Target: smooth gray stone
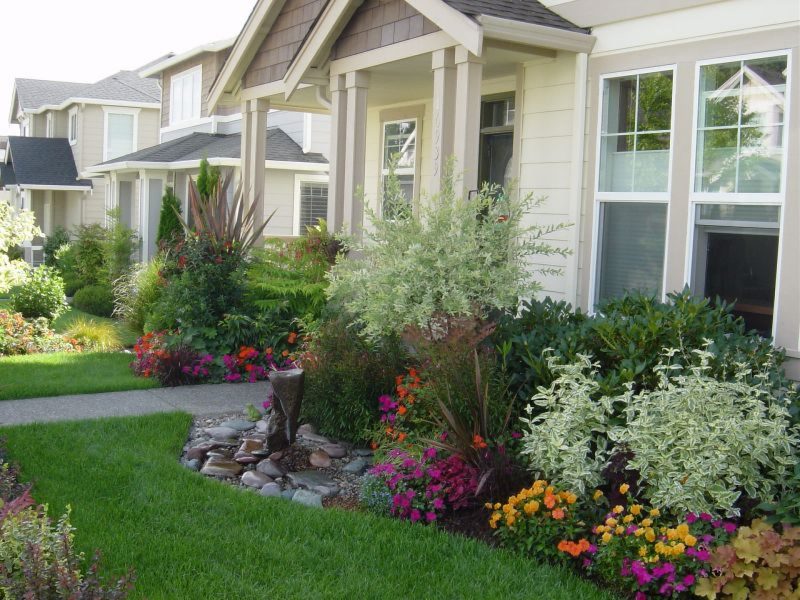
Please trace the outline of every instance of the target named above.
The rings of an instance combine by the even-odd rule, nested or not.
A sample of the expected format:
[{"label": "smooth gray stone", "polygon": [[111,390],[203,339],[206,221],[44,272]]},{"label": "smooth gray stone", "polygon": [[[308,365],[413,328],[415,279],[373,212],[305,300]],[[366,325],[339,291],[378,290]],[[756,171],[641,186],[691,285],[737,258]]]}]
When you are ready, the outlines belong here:
[{"label": "smooth gray stone", "polygon": [[318,432],[317,428],[313,425],[309,423],[306,423],[299,426],[297,432],[302,435],[309,434],[317,434]]},{"label": "smooth gray stone", "polygon": [[354,449],[352,452],[353,455],[360,457],[369,457],[373,456],[373,451],[370,449]]},{"label": "smooth gray stone", "polygon": [[201,466],[201,461],[198,459],[191,459],[189,460],[188,460],[184,463],[186,467],[193,471],[199,471]]},{"label": "smooth gray stone", "polygon": [[311,507],[322,508],[322,496],[318,493],[302,489],[299,489],[293,494],[292,501]]},{"label": "smooth gray stone", "polygon": [[266,421],[262,420],[260,420],[255,423],[255,428],[258,433],[265,434],[267,431],[267,425]]},{"label": "smooth gray stone", "polygon": [[260,489],[268,483],[272,483],[272,479],[266,475],[257,471],[247,471],[242,475],[241,482],[246,486]]},{"label": "smooth gray stone", "polygon": [[292,500],[294,495],[296,491],[295,489],[287,489],[282,492],[281,495],[284,499],[291,500]]},{"label": "smooth gray stone", "polygon": [[309,433],[302,433],[301,436],[305,439],[309,441],[318,443],[322,444],[326,444],[331,442],[331,440],[323,436],[317,434]]},{"label": "smooth gray stone", "polygon": [[325,452],[321,450],[316,450],[310,454],[309,458],[309,462],[312,466],[320,468],[327,468],[331,466],[331,457]]},{"label": "smooth gray stone", "polygon": [[343,471],[351,474],[360,475],[365,471],[368,465],[366,460],[362,458],[357,458],[343,467],[342,469]]},{"label": "smooth gray stone", "polygon": [[306,470],[302,471],[289,473],[285,476],[294,486],[312,489],[317,486],[322,486],[338,490],[338,484],[330,477],[325,473],[315,470]]},{"label": "smooth gray stone", "polygon": [[268,458],[258,463],[255,470],[272,478],[277,478],[282,477],[286,474],[286,470],[277,463]]},{"label": "smooth gray stone", "polygon": [[331,444],[324,444],[321,448],[327,455],[334,459],[343,458],[347,455],[347,450],[342,446],[338,444],[333,443]]},{"label": "smooth gray stone", "polygon": [[241,432],[249,431],[255,427],[255,424],[252,422],[240,419],[234,419],[223,422],[219,427],[226,427]]},{"label": "smooth gray stone", "polygon": [[262,496],[271,497],[280,497],[282,494],[281,486],[279,484],[272,482],[266,484],[261,488],[260,493]]},{"label": "smooth gray stone", "polygon": [[216,440],[230,441],[238,437],[239,433],[236,429],[225,427],[216,427],[206,428],[205,432],[210,435]]}]

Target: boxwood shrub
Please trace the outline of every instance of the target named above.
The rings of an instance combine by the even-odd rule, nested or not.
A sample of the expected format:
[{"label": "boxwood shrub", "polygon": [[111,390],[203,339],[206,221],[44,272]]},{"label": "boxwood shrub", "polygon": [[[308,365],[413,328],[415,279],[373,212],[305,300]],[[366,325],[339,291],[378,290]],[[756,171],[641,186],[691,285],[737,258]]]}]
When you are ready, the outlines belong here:
[{"label": "boxwood shrub", "polygon": [[94,315],[104,317],[110,317],[114,309],[114,302],[112,286],[99,284],[84,287],[80,289],[75,293],[72,304],[76,308],[84,312]]}]

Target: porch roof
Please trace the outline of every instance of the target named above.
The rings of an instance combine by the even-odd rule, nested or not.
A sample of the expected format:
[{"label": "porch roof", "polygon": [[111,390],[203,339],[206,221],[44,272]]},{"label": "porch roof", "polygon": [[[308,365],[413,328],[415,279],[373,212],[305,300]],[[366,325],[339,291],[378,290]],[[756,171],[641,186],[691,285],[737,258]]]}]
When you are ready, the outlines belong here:
[{"label": "porch roof", "polygon": [[536,0],[443,0],[449,5],[460,12],[469,16],[478,16],[483,15],[557,28],[587,34],[589,30],[578,26],[549,9]]},{"label": "porch roof", "polygon": [[[8,152],[16,185],[33,189],[57,189],[72,188],[77,190],[93,188],[91,180],[79,178],[72,151],[66,138],[46,138],[9,136]],[[2,185],[10,185],[4,181]],[[8,176],[4,170],[4,177]]]}]

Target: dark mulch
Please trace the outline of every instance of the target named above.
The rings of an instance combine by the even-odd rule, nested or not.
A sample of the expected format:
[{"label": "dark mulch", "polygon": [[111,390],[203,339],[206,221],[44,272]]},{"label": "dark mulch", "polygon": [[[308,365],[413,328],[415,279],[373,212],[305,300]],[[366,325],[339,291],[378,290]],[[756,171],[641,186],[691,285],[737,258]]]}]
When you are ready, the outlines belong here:
[{"label": "dark mulch", "polygon": [[450,533],[476,539],[494,547],[498,546],[497,540],[488,524],[488,520],[490,513],[482,506],[471,509],[465,509],[448,514],[443,517],[438,522],[439,527]]}]

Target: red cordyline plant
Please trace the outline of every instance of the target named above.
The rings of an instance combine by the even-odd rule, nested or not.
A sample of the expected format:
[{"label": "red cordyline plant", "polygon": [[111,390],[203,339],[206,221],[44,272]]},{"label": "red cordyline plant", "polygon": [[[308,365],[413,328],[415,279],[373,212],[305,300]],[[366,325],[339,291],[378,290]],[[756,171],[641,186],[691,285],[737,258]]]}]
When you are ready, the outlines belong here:
[{"label": "red cordyline plant", "polygon": [[231,182],[231,175],[228,173],[218,178],[211,194],[206,197],[200,192],[196,181],[190,177],[189,194],[189,208],[193,221],[191,227],[178,212],[178,218],[187,234],[196,233],[211,240],[213,244],[219,247],[227,245],[233,246],[243,253],[248,252],[259,240],[275,212],[271,213],[261,224],[256,225],[256,215],[261,206],[260,197],[246,198],[241,183],[235,188],[231,203],[228,202],[228,188]]}]

